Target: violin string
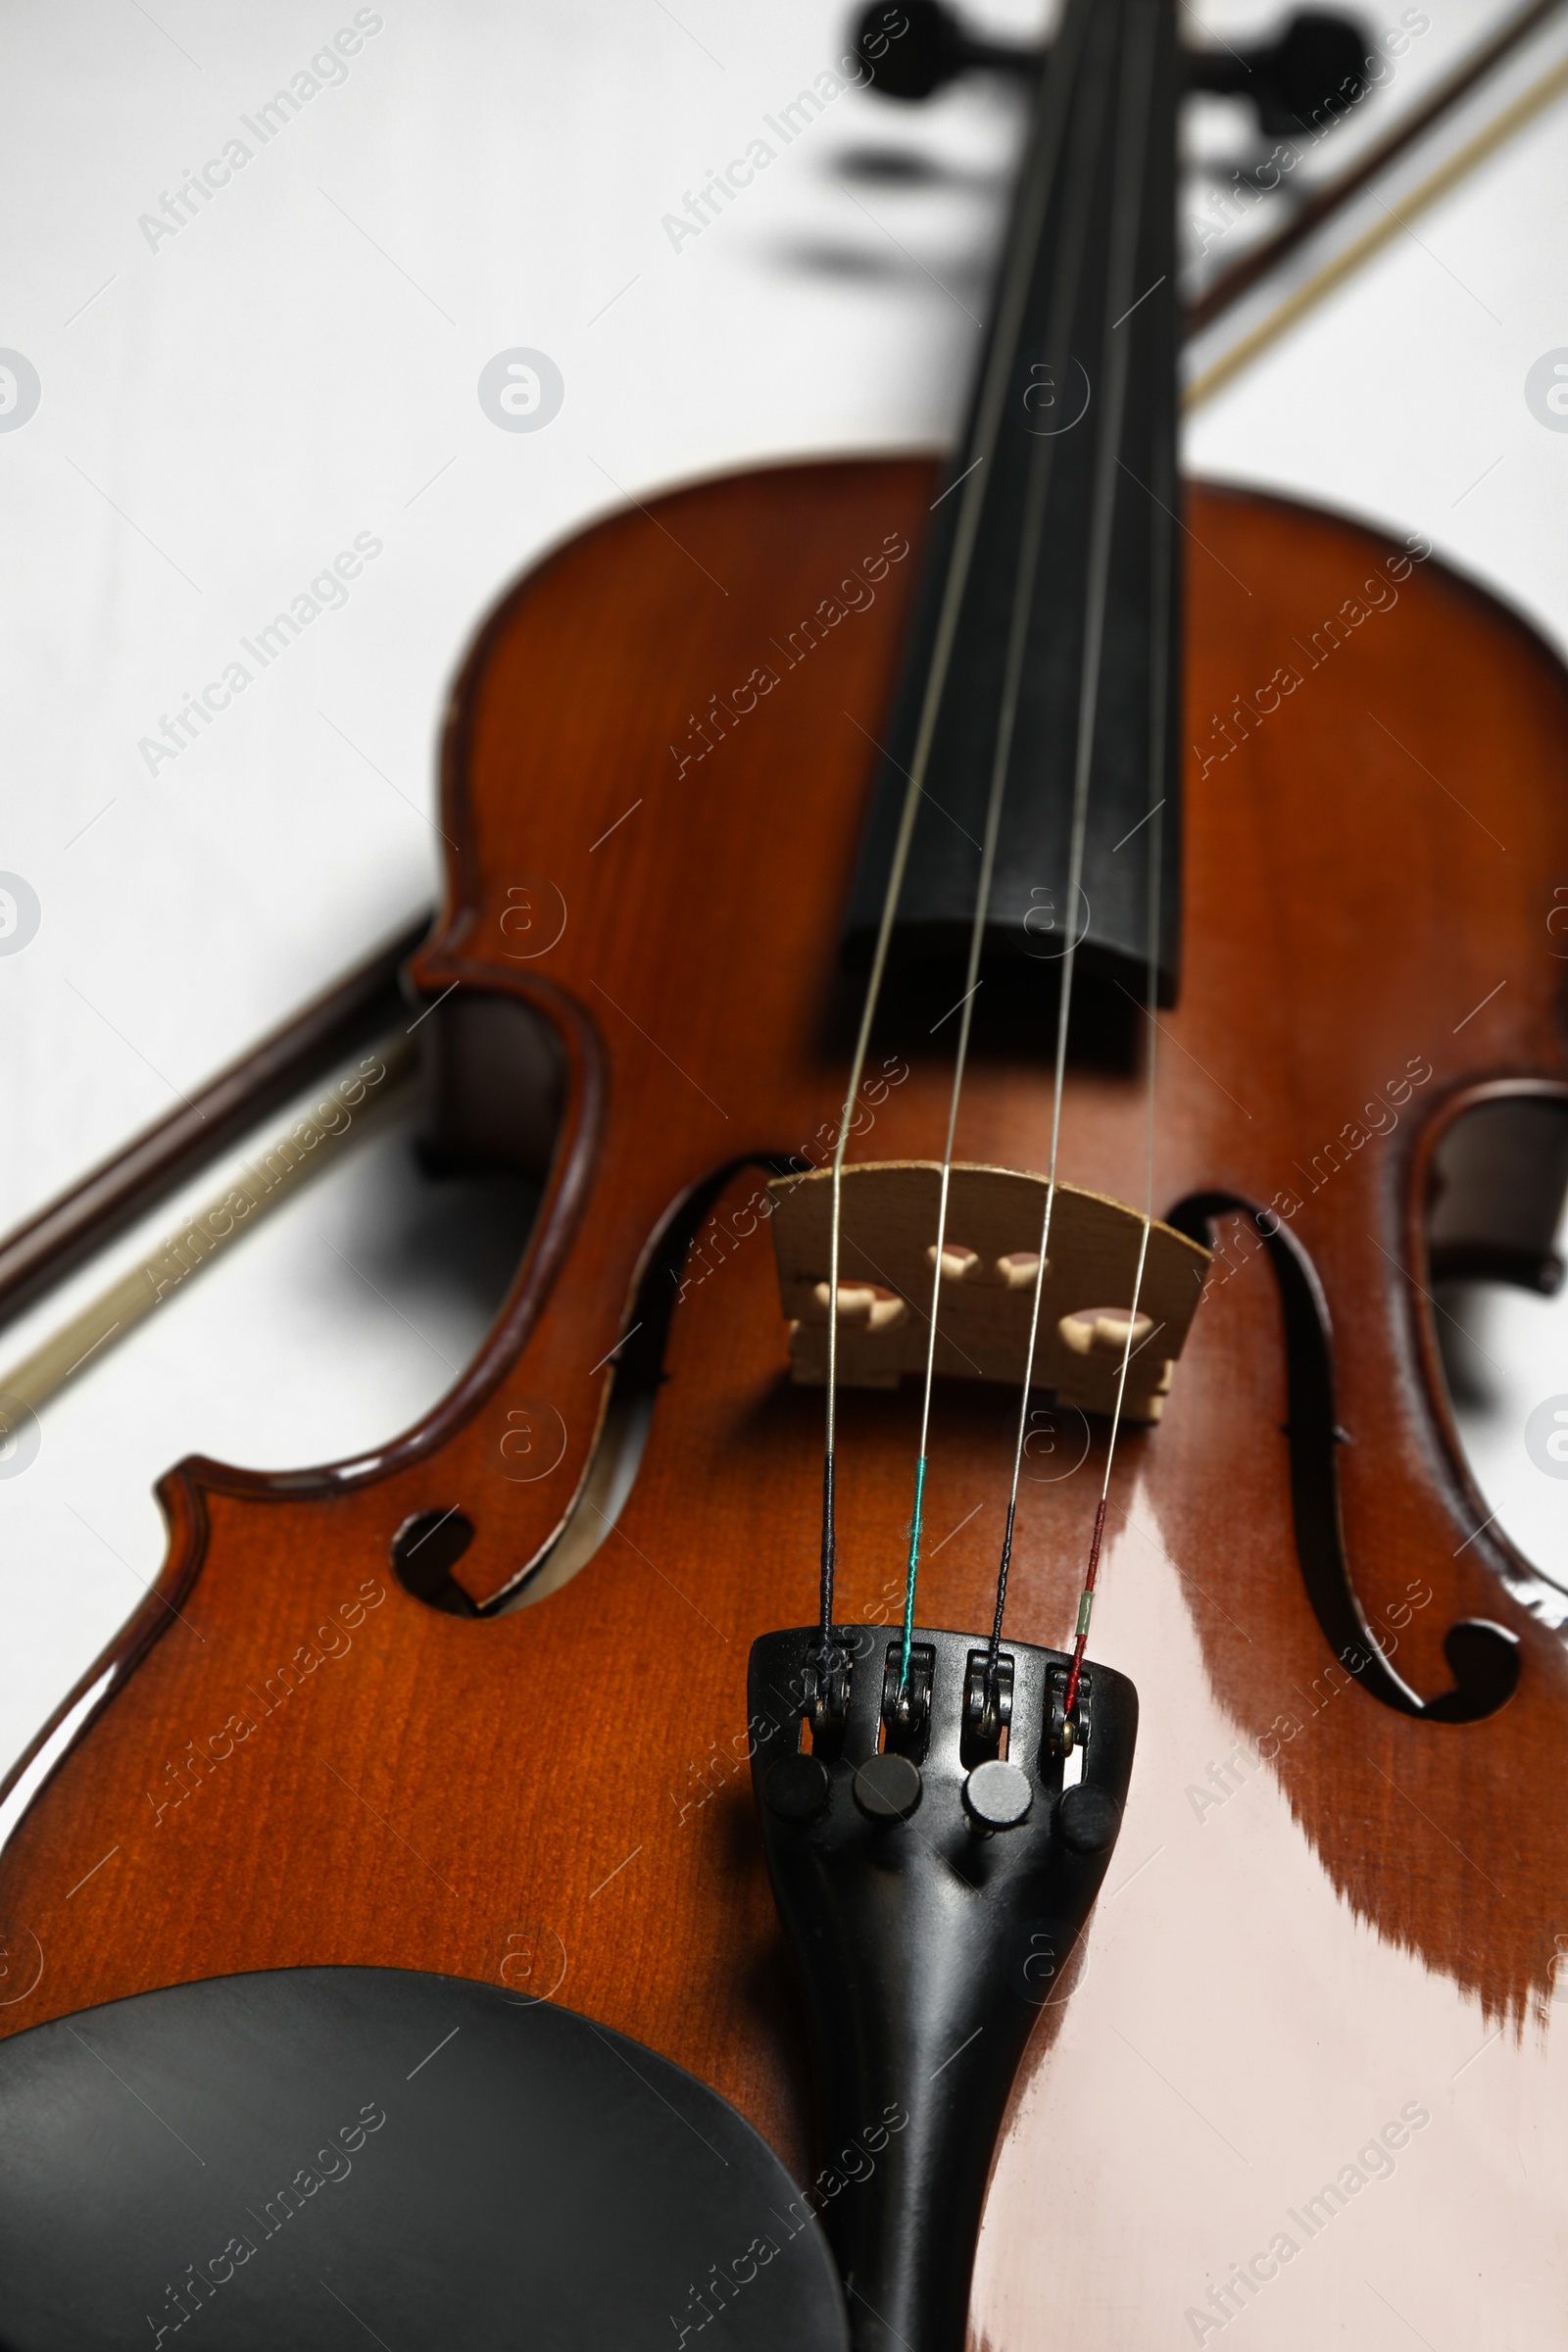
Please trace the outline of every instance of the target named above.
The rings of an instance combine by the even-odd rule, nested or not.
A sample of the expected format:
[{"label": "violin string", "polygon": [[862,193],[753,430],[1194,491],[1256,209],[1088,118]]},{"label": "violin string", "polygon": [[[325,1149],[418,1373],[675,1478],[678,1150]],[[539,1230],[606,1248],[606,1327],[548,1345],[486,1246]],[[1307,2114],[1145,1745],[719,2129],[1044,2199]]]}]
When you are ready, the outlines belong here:
[{"label": "violin string", "polygon": [[1153,473],[1151,517],[1152,659],[1151,684],[1146,927],[1147,1071],[1145,1112],[1145,1185],[1143,1225],[1102,1484],[1073,1639],[1073,1653],[1063,1699],[1063,1719],[1070,1719],[1077,1701],[1095,1598],[1106,1508],[1143,1290],[1152,1221],[1158,1025],[1157,1008],[1166,762],[1168,758],[1168,624],[1170,608],[1173,520],[1177,488],[1172,452],[1158,458]]},{"label": "violin string", "polygon": [[896,914],[987,492],[988,462],[995,452],[1047,204],[1065,128],[1072,65],[1088,18],[1086,12],[1070,12],[1058,45],[1061,69],[1049,77],[1009,252],[1004,267],[995,331],[983,373],[974,433],[963,454],[970,459],[954,539],[862,1011],[835,1144],[831,1177],[827,1369],[820,1566],[820,1643],[824,1654],[831,1648],[836,1554],[836,1455],[839,1297],[842,1233],[842,1182],[847,1144],[883,982]]},{"label": "violin string", "polygon": [[[1023,521],[1015,564],[998,729],[994,747],[978,886],[972,921],[941,1174],[913,1501],[906,1574],[899,1689],[906,1689],[912,1644],[945,1245],[955,1144],[992,893],[998,837],[1009,777],[1056,441],[1055,435],[1039,435],[1030,448]],[[1087,173],[1068,174],[1062,247],[1068,259],[1054,289],[1045,346],[1048,353],[1063,349],[1077,295],[1092,188]],[[1076,111],[1076,135],[1087,142],[1108,90],[1110,57],[1103,44],[1095,85]]]},{"label": "violin string", "polygon": [[[1083,870],[1117,484],[1116,475],[1132,339],[1115,342],[1115,326],[1106,325],[1102,351],[1106,395],[1101,439],[1096,452],[1084,648],[1082,653],[1067,899],[1068,944],[1063,958],[1057,1012],[1048,1172],[1008,1494],[998,1573],[996,1608],[986,1669],[988,1685],[994,1689],[1002,1638],[1049,1248],[1055,1199],[1068,1035],[1079,941],[1076,921]],[[1123,66],[1128,84],[1139,87],[1139,102],[1124,104],[1118,137],[1105,318],[1120,317],[1132,292],[1143,193],[1147,101],[1154,63],[1155,20],[1151,11],[1136,13],[1129,27]],[[1157,949],[1158,909],[1152,882],[1152,923]]]},{"label": "violin string", "polygon": [[1157,1026],[1154,1007],[1158,966],[1158,858],[1162,854],[1162,818],[1157,805],[1150,817],[1150,940],[1147,972],[1148,1004],[1145,1204],[1138,1255],[1101,1488],[1075,1628],[1073,1653],[1063,1702],[1063,1716],[1070,1719],[1078,1696],[1097,1585],[1104,1521],[1145,1275],[1152,1220]]}]

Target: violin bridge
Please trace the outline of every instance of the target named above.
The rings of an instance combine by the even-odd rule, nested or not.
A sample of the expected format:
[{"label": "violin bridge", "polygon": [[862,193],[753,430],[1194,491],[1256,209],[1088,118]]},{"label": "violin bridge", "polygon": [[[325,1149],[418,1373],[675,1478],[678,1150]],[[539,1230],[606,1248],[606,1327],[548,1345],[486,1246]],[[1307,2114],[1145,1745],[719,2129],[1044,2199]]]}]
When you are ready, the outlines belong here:
[{"label": "violin bridge", "polygon": [[[941,1171],[936,1161],[857,1162],[843,1171],[838,1326],[838,1380],[846,1388],[889,1388],[925,1369]],[[936,1373],[1017,1385],[1024,1378],[1047,1186],[1045,1176],[981,1165],[953,1165],[939,1297]],[[1143,1214],[1104,1196],[1057,1182],[1034,1361],[1034,1383],[1087,1413],[1109,1414],[1115,1405],[1144,1228]],[[827,1370],[832,1178],[827,1169],[771,1183],[773,1236],[794,1381],[823,1386]],[[1150,1228],[1122,1410],[1131,1421],[1156,1422],[1206,1278],[1210,1253],[1162,1222]]]}]

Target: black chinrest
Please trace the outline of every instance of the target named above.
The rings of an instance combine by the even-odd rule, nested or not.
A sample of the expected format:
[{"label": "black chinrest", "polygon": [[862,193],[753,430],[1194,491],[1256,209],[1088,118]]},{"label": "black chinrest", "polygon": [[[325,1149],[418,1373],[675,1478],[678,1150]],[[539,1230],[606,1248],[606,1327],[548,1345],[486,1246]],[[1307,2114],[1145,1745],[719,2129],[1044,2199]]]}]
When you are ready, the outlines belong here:
[{"label": "black chinrest", "polygon": [[651,2050],[554,2003],[517,2001],[494,1986],[427,1974],[368,1968],[314,1968],[224,1978],[144,1994],[26,2031],[0,2045],[0,2344],[6,2352],[93,2352],[119,2346],[216,2352],[622,2352],[691,2344],[719,2314],[728,2352],[848,2352],[844,2300],[819,2227],[772,2151],[723,2098]]}]

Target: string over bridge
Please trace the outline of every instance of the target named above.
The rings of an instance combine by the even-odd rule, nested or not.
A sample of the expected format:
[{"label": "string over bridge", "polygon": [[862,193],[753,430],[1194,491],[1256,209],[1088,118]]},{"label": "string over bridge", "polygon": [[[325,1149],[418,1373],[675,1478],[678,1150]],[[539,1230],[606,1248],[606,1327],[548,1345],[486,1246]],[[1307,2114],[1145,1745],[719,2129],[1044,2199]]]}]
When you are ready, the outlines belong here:
[{"label": "string over bridge", "polygon": [[[941,1165],[934,1161],[860,1162],[843,1170],[837,1377],[844,1387],[889,1388],[925,1366]],[[1017,1384],[1024,1378],[1047,1177],[984,1165],[954,1163],[942,1259],[935,1367],[938,1374]],[[1065,1404],[1107,1416],[1114,1408],[1144,1221],[1141,1212],[1100,1194],[1057,1182],[1033,1377]],[[819,1387],[827,1378],[831,1181],[825,1171],[773,1181],[773,1236],[795,1382]],[[1151,1224],[1122,1413],[1143,1424],[1157,1421],[1206,1276],[1209,1253],[1166,1224]]]}]

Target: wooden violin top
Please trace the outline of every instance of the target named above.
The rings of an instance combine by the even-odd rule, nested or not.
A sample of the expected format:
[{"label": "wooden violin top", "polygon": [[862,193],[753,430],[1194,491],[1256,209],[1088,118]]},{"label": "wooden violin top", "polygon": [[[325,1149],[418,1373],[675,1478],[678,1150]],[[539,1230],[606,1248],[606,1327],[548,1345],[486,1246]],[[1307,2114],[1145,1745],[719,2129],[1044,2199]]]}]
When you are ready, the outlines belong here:
[{"label": "wooden violin top", "polygon": [[[842,1078],[835,943],[934,476],[902,461],[808,465],[701,484],[571,541],[502,605],[463,675],[447,743],[443,821],[459,847],[418,987],[530,1005],[561,1040],[563,1137],[530,1255],[483,1352],[436,1413],[370,1458],[284,1477],[186,1462],[164,1485],[172,1550],[62,1757],[0,1855],[10,2032],[139,1989],[238,1970],[341,1961],[417,1967],[548,1991],[688,2065],[804,2165],[808,2122],[798,2027],[747,1790],[746,1652],[755,1634],[811,1617],[820,1398],[790,1386],[759,1159],[820,1149]],[[1156,1208],[1215,1188],[1272,1208],[1309,1257],[1328,1302],[1346,1555],[1357,1593],[1418,1693],[1447,1687],[1443,1636],[1466,1615],[1500,1621],[1522,1644],[1518,1695],[1483,1726],[1400,1716],[1335,1668],[1296,1561],[1280,1307],[1256,1236],[1229,1227],[1161,1423],[1125,1443],[1098,1644],[1140,1684],[1146,1720],[1122,1841],[1077,1983],[1047,2006],[995,2174],[971,2324],[997,2351],[1051,2341],[1060,2309],[1092,2311],[1100,2341],[1159,2341],[1228,2267],[1301,2228],[1284,2217],[1348,2168],[1384,2210],[1409,2276],[1466,2230],[1516,2271],[1521,2315],[1547,2308],[1537,2244],[1568,2173],[1549,2010],[1567,1833],[1552,1797],[1568,1748],[1568,1664],[1504,1581],[1523,1576],[1461,1470],[1438,1372],[1421,1246],[1425,1176],[1437,1135],[1484,1088],[1563,1093],[1558,964],[1544,951],[1544,877],[1568,868],[1568,680],[1529,630],[1414,546],[1263,498],[1199,489],[1188,504],[1186,961],[1181,1003],[1161,1019]],[[718,1178],[673,1296],[664,1380],[632,1494],[580,1571],[532,1606],[477,1620],[428,1606],[399,1584],[390,1546],[415,1514],[464,1513],[474,1533],[451,1574],[474,1601],[496,1596],[549,1546],[589,1468],[645,1254],[666,1217]],[[987,1624],[1010,1421],[1003,1398],[968,1382],[938,1397],[922,1609],[955,1629]],[[841,1591],[846,1617],[898,1615],[913,1408],[898,1392],[842,1400]],[[1055,1644],[1069,1632],[1101,1455],[1058,1426],[1030,1456],[1009,1606],[1015,1639]],[[1049,1107],[1041,1058],[1009,1047],[973,1066],[958,1144],[964,1158],[1039,1167]],[[1062,1127],[1073,1181],[1125,1194],[1143,1131],[1137,1068],[1073,1068]],[[892,1023],[861,1149],[917,1157],[944,1112],[948,1074],[932,1044]],[[483,1042],[451,1072],[454,1105],[494,1132],[501,1062]],[[1338,2266],[1315,2256],[1291,2291],[1292,2329],[1327,2319]],[[1354,2102],[1393,2169],[1326,2136]],[[1481,2288],[1446,2264],[1448,2319],[1479,2322]],[[1521,2182],[1503,2134],[1533,2150]]]}]

